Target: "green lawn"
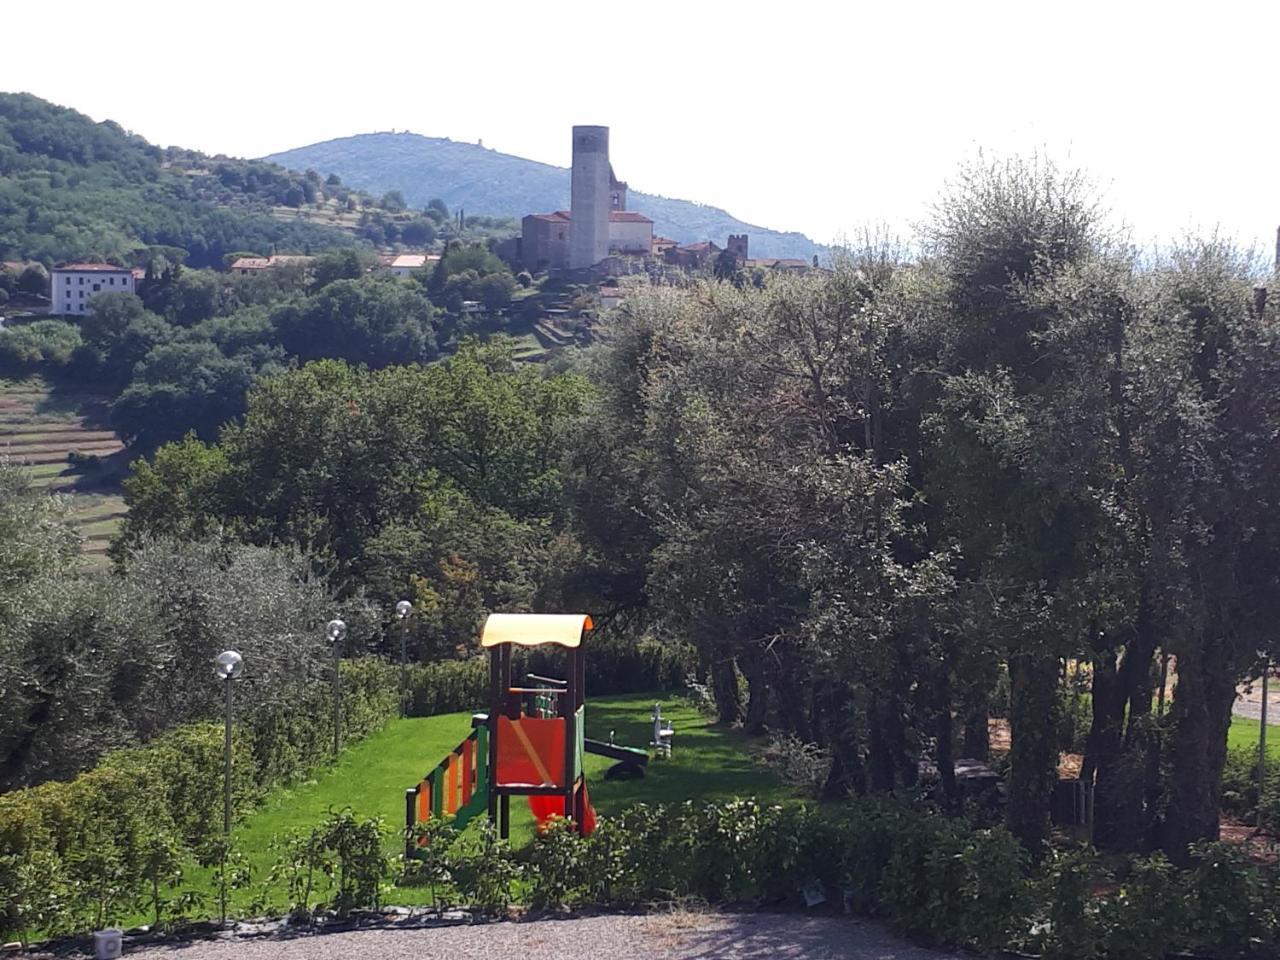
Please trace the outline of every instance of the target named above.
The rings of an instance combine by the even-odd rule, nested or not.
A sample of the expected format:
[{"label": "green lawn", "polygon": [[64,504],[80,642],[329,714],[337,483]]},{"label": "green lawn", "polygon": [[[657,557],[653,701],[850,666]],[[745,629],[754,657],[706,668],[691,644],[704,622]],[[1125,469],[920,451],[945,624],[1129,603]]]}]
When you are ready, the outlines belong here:
[{"label": "green lawn", "polygon": [[[1257,751],[1261,723],[1255,720],[1234,715],[1228,733],[1228,749],[1241,749]],[[1271,703],[1269,707],[1267,739],[1267,753],[1269,757],[1280,758],[1280,726],[1272,725],[1280,722],[1280,703]]]},{"label": "green lawn", "polygon": [[[387,849],[400,850],[404,810],[404,794],[471,730],[469,712],[392,721],[385,729],[342,753],[337,763],[314,780],[273,791],[262,806],[235,829],[238,845],[252,864],[255,881],[264,877],[275,859],[274,840],[292,831],[312,827],[331,810],[349,806],[363,816],[382,816],[389,826]],[[650,710],[655,700],[663,702],[663,714],[674,722],[676,733],[671,760],[652,760],[643,780],[605,782],[603,774],[612,761],[589,754],[586,763],[590,798],[602,818],[636,802],[671,802],[694,798],[724,798],[751,795],[770,801],[791,796],[783,784],[748,757],[741,734],[716,727],[684,700],[669,695],[655,694],[589,699],[586,712],[588,737],[606,740],[612,730],[618,744],[646,747],[651,734]],[[532,819],[525,801],[513,798],[513,842],[520,846],[532,838]],[[388,902],[405,904],[425,902],[426,890],[398,887]],[[248,902],[256,891],[242,891],[236,902]]]}]

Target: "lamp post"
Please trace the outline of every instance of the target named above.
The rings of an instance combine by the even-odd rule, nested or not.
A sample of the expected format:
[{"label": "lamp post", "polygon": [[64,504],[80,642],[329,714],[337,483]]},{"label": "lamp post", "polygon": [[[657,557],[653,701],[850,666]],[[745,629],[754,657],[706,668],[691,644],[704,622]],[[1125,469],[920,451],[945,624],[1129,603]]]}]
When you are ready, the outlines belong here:
[{"label": "lamp post", "polygon": [[405,717],[406,711],[407,683],[406,679],[407,661],[407,642],[408,618],[411,614],[413,609],[411,601],[401,600],[395,605],[395,613],[400,622],[400,716]]},{"label": "lamp post", "polygon": [[215,659],[215,675],[224,682],[225,692],[224,757],[224,834],[229,836],[231,828],[232,784],[232,741],[231,736],[233,715],[232,700],[232,682],[240,677],[243,671],[243,658],[237,651],[228,650],[219,654]]},{"label": "lamp post", "polygon": [[333,668],[334,734],[334,753],[335,759],[340,751],[341,739],[341,702],[340,661],[343,641],[347,632],[347,627],[344,621],[340,619],[333,619],[326,625],[326,634],[333,646]]},{"label": "lamp post", "polygon": [[1258,797],[1256,826],[1261,830],[1264,819],[1264,794],[1266,779],[1267,758],[1266,753],[1266,742],[1268,718],[1268,706],[1269,680],[1272,667],[1270,657],[1266,656],[1263,661],[1263,667],[1261,679],[1260,726],[1258,761]]}]

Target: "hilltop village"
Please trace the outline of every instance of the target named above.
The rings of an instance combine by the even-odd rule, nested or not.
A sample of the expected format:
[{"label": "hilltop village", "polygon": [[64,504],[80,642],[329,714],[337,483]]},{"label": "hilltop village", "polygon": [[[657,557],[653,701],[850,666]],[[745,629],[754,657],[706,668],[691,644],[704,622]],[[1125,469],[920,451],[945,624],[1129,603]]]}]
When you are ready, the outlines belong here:
[{"label": "hilltop village", "polygon": [[[531,338],[521,356],[540,360],[548,351],[590,338],[590,320],[600,311],[617,307],[637,285],[682,283],[698,274],[759,284],[771,273],[802,274],[818,268],[818,259],[752,258],[748,234],[729,234],[722,244],[710,238],[682,245],[660,234],[663,227],[644,212],[628,208],[628,184],[617,177],[609,157],[609,127],[576,125],[572,131],[570,209],[528,212],[519,222],[449,213],[437,201],[425,213],[436,219],[405,223],[406,212],[395,191],[376,202],[366,196],[357,200],[331,176],[322,183],[309,170],[301,191],[286,188],[274,216],[342,226],[344,213],[352,215],[359,238],[377,248],[361,255],[364,273],[427,281],[451,250],[470,249],[469,259],[491,255],[507,267],[514,282],[507,297],[499,280],[480,283],[496,271],[476,270],[475,283],[459,284],[442,308],[483,326]],[[154,248],[145,248],[130,257],[53,263],[30,260],[6,260],[0,268],[1,323],[6,313],[19,322],[45,316],[73,318],[92,315],[96,296],[109,293],[144,294],[183,266],[184,254],[156,257]],[[309,284],[318,254],[302,249],[273,248],[228,254],[212,267],[231,281],[303,288]],[[439,277],[435,293],[442,293],[444,277]],[[206,171],[186,169],[188,176]]]}]

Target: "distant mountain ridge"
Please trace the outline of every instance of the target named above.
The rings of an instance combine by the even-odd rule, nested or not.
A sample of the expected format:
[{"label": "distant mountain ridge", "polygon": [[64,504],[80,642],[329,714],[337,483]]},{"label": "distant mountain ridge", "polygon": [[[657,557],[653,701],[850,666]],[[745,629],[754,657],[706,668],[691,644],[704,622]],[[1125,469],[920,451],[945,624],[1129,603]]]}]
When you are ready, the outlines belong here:
[{"label": "distant mountain ridge", "polygon": [[[501,153],[478,145],[408,133],[372,133],[326,141],[270,155],[265,160],[298,170],[312,169],[324,175],[336,173],[345,184],[376,194],[398,189],[411,206],[421,207],[437,196],[453,210],[463,208],[469,214],[520,217],[526,214],[569,208],[569,169]],[[670,199],[633,190],[628,193],[628,208],[649,215],[655,222],[655,233],[685,243],[709,239],[723,246],[729,234],[749,233],[752,257],[794,257],[807,259],[828,254],[828,249],[800,233],[776,231],[743,222],[721,209],[683,200]],[[623,180],[632,172],[619,170]]]}]

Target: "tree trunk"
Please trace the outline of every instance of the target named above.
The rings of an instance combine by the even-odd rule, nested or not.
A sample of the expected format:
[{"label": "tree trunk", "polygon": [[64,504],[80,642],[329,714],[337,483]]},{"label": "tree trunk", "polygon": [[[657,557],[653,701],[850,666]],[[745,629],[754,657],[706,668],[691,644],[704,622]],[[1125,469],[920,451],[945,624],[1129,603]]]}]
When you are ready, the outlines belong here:
[{"label": "tree trunk", "polygon": [[1007,817],[1010,830],[1035,857],[1043,851],[1048,836],[1050,803],[1057,776],[1058,757],[1056,716],[1057,712],[1058,658],[1042,653],[1027,653],[1010,658],[1011,704],[1010,715],[1011,743]]},{"label": "tree trunk", "polygon": [[850,793],[863,797],[868,791],[867,770],[860,752],[859,738],[848,721],[848,712],[858,712],[847,690],[827,677],[814,677],[815,694],[814,703],[815,710],[822,719],[821,728],[833,758],[832,766],[822,790],[821,798],[826,801],[838,802],[847,799]]},{"label": "tree trunk", "polygon": [[1123,791],[1121,786],[1123,726],[1125,701],[1115,650],[1106,650],[1093,656],[1092,719],[1079,779],[1093,785],[1094,843],[1109,848],[1118,838]]},{"label": "tree trunk", "polygon": [[854,746],[845,742],[844,738],[840,738],[832,746],[832,766],[827,779],[822,789],[821,799],[828,802],[839,802],[847,799],[850,793],[860,797],[867,793],[866,773],[862,760]]},{"label": "tree trunk", "polygon": [[894,786],[894,766],[889,734],[885,726],[885,711],[880,694],[873,694],[867,709],[868,747],[867,758],[869,789],[874,792],[890,792]]},{"label": "tree trunk", "polygon": [[988,706],[985,701],[981,704],[972,706],[965,716],[963,732],[963,756],[985,762],[990,758],[990,738]]},{"label": "tree trunk", "polygon": [[748,688],[748,701],[746,709],[744,726],[747,734],[757,736],[764,734],[766,730],[769,690],[765,667],[765,654],[758,646],[753,644],[744,649],[738,658],[738,663],[747,680]]},{"label": "tree trunk", "polygon": [[935,757],[939,774],[945,810],[953,811],[959,808],[959,796],[956,787],[953,748],[953,718],[952,714],[950,672],[945,660],[939,667],[935,690],[935,734],[936,744]]},{"label": "tree trunk", "polygon": [[1222,661],[1227,659],[1219,645],[1207,643],[1186,651],[1178,651],[1178,676],[1170,717],[1175,748],[1170,753],[1166,812],[1158,833],[1163,851],[1176,863],[1186,863],[1188,845],[1203,840],[1218,840],[1219,830],[1221,776],[1226,754],[1226,740],[1235,694],[1234,679]]},{"label": "tree trunk", "polygon": [[710,666],[711,687],[717,713],[717,721],[722,724],[731,725],[739,723],[743,715],[738,672],[727,643],[721,642],[712,651]]},{"label": "tree trunk", "polygon": [[817,742],[816,725],[810,722],[809,709],[810,695],[801,694],[800,689],[812,690],[813,686],[810,681],[798,686],[795,681],[792,668],[788,663],[795,658],[787,658],[778,664],[778,668],[774,674],[774,684],[777,689],[777,695],[773,700],[781,721],[798,737],[805,742]]}]

